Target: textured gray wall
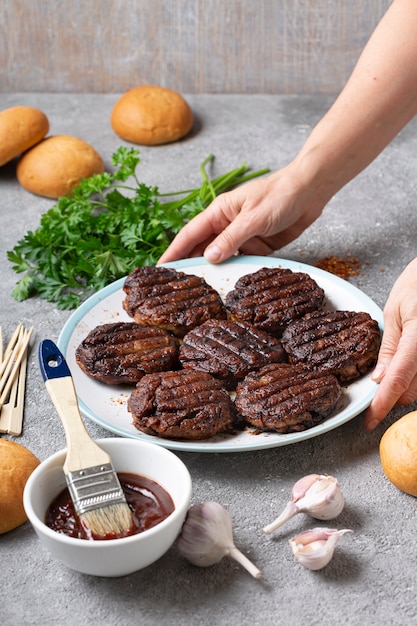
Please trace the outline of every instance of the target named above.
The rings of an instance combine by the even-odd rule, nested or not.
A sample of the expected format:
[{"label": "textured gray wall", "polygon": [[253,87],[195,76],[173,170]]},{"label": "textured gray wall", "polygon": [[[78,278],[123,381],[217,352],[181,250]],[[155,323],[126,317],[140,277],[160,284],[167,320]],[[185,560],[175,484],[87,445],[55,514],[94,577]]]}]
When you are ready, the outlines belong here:
[{"label": "textured gray wall", "polygon": [[362,48],[377,22],[390,4],[389,0],[52,0],[0,0],[0,92],[121,92],[139,84],[152,83],[174,88],[184,93],[335,93],[343,86]]}]

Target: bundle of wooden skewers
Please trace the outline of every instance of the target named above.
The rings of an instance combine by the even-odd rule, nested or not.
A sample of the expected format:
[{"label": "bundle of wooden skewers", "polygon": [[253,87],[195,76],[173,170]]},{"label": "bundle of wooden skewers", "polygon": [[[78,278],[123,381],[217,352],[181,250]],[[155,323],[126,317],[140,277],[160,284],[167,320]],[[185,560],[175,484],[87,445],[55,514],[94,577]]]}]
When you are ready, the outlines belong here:
[{"label": "bundle of wooden skewers", "polygon": [[22,431],[27,363],[27,355],[28,347],[33,328],[26,329],[21,322],[14,332],[3,354],[3,340],[1,326],[0,329],[0,433],[5,433],[15,435],[20,435]]}]

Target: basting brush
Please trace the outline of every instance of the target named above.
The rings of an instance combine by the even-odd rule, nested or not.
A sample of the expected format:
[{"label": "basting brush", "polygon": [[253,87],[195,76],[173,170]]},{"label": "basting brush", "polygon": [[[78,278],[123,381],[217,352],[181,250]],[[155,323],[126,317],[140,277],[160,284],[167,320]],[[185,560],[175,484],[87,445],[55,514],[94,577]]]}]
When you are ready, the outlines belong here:
[{"label": "basting brush", "polygon": [[107,453],[98,446],[88,433],[81,418],[77,397],[71,374],[64,357],[56,345],[50,339],[41,341],[39,348],[39,363],[45,385],[64,426],[67,442],[67,453],[65,462],[63,467],[67,484],[75,510],[86,529],[95,538],[109,538],[125,536],[134,525],[134,520],[110,457]]}]

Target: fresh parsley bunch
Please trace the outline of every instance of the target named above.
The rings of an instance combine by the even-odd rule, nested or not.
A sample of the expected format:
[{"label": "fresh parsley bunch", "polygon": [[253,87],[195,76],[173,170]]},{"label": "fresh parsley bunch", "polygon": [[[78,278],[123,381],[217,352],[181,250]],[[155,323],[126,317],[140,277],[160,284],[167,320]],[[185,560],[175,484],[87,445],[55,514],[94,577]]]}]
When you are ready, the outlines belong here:
[{"label": "fresh parsley bunch", "polygon": [[[35,294],[57,305],[61,309],[72,309],[78,307],[82,299],[113,281],[126,275],[138,266],[154,265],[184,224],[204,209],[219,193],[269,171],[265,169],[246,175],[249,170],[246,164],[210,181],[204,168],[214,157],[210,154],[200,166],[203,182],[200,188],[161,195],[156,187],[149,187],[137,179],[136,168],[140,161],[138,150],[121,147],[112,155],[112,163],[116,168],[114,172],[97,174],[83,180],[69,195],[59,198],[56,204],[41,216],[40,225],[35,231],[29,231],[7,255],[16,273],[25,273],[13,289],[12,296],[20,302]],[[182,196],[178,200],[164,201],[163,197]],[[124,184],[132,177],[135,187]]]}]

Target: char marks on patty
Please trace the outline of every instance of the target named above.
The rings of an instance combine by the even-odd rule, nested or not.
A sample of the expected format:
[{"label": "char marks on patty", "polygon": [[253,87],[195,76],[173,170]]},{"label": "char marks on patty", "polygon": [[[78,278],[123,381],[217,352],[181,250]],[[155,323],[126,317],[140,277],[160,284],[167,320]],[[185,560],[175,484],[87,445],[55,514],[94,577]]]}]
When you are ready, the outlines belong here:
[{"label": "char marks on patty", "polygon": [[180,347],[179,358],[181,364],[184,368],[205,371],[222,381],[226,388],[230,390],[235,388],[238,381],[243,379],[250,371],[257,369],[269,363],[282,362],[287,359],[280,340],[248,323],[239,321],[210,319],[186,334]]},{"label": "char marks on patty", "polygon": [[161,266],[139,267],[132,271],[126,279],[123,288],[126,294],[123,306],[127,313],[138,323],[160,327],[171,332],[176,336],[181,338],[189,331],[210,318],[225,319],[227,315],[226,310],[218,292],[208,284],[203,278]]},{"label": "char marks on patty", "polygon": [[341,384],[347,384],[359,378],[370,371],[376,363],[381,339],[381,332],[377,323],[367,312],[341,311],[323,311],[308,314],[301,319],[294,322],[283,333],[282,340],[284,348],[288,354],[291,363],[299,363],[311,368],[330,372],[337,376]]},{"label": "char marks on patty", "polygon": [[143,377],[138,383],[128,401],[128,409],[131,413],[133,418],[133,424],[139,431],[165,438],[192,440],[202,440],[224,432],[230,432],[235,422],[236,412],[229,394],[220,382],[207,373],[199,371],[180,370],[173,372],[166,372],[151,374]]},{"label": "char marks on patty", "polygon": [[333,411],[341,395],[341,387],[336,377],[325,372],[308,371],[303,367],[286,364],[271,364],[248,374],[244,380],[238,384],[237,389],[235,403],[237,410],[245,422],[263,431],[274,431],[280,433],[287,433],[303,431],[317,425]]},{"label": "char marks on patty", "polygon": [[171,370],[178,366],[178,359],[179,341],[163,329],[137,324],[133,322],[116,322],[98,326],[88,333],[76,350],[76,362],[87,375],[108,384],[130,384],[138,382],[145,374],[157,371]]},{"label": "char marks on patty", "polygon": [[279,336],[290,322],[301,317],[308,312],[319,309],[324,301],[324,290],[307,274],[300,272],[294,272],[290,269],[273,267],[264,267],[257,271],[243,276],[237,281],[233,289],[227,294],[225,303],[233,319],[246,321],[267,332]]}]

